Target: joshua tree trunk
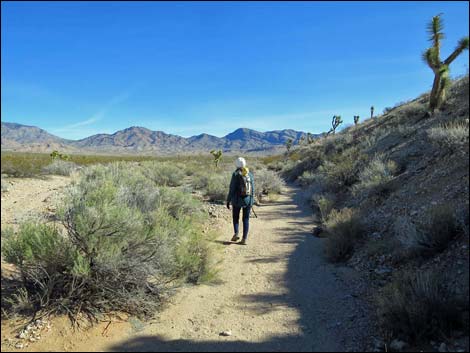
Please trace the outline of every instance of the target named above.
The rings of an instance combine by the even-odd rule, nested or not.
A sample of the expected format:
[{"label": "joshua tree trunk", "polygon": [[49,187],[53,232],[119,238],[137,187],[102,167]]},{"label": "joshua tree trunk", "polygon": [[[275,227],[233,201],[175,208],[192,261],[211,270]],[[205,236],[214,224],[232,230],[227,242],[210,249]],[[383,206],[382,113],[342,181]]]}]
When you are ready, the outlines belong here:
[{"label": "joshua tree trunk", "polygon": [[434,73],[435,75],[431,92],[430,97],[430,109],[432,113],[438,106],[439,104],[439,94],[440,90],[441,76],[438,70],[435,70]]}]

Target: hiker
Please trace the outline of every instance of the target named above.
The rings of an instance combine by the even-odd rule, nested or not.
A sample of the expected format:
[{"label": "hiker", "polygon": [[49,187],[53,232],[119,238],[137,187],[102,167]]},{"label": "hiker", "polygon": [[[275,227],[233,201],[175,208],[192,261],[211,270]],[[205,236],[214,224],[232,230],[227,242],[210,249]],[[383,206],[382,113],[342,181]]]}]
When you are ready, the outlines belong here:
[{"label": "hiker", "polygon": [[246,166],[246,162],[243,157],[239,157],[235,163],[237,168],[233,173],[231,179],[229,192],[227,196],[227,208],[230,209],[230,203],[233,206],[232,213],[233,220],[234,234],[231,241],[235,242],[239,240],[239,222],[240,210],[243,209],[243,236],[240,244],[246,245],[249,228],[249,220],[250,212],[254,202],[254,179],[252,174]]}]

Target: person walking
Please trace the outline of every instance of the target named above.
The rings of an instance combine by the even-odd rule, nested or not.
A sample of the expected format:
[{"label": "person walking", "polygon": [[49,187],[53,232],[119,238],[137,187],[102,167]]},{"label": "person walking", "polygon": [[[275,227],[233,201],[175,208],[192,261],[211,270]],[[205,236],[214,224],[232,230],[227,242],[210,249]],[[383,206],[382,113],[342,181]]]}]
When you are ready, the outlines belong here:
[{"label": "person walking", "polygon": [[240,212],[243,208],[242,223],[243,221],[243,234],[241,242],[238,244],[247,245],[247,240],[249,228],[249,222],[250,212],[254,202],[255,187],[254,186],[254,179],[253,175],[246,166],[246,160],[242,157],[238,157],[235,163],[237,169],[233,172],[227,197],[227,208],[230,209],[230,205],[232,205],[232,216],[233,220],[234,234],[231,241],[235,242],[239,240],[239,222]]}]

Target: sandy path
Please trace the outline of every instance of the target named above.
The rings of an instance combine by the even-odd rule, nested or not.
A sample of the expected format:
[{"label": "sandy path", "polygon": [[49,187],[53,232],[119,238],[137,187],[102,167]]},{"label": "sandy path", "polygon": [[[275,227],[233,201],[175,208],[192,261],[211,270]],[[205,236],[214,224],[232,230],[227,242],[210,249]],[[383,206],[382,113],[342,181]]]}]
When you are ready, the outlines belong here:
[{"label": "sandy path", "polygon": [[[24,350],[125,351],[334,351],[357,350],[363,348],[369,332],[367,308],[359,298],[361,289],[354,279],[352,271],[325,263],[322,254],[322,239],[312,237],[310,211],[302,203],[296,189],[289,188],[276,202],[256,208],[259,218],[252,219],[248,246],[223,244],[232,236],[231,226],[227,223],[218,241],[223,258],[220,268],[219,283],[210,285],[190,286],[181,289],[155,321],[144,324],[138,321],[110,324],[103,335],[105,323],[85,332],[73,333],[65,324],[55,323],[55,328],[39,342],[30,345]],[[220,332],[230,330],[232,335],[228,337],[219,336]]]}]

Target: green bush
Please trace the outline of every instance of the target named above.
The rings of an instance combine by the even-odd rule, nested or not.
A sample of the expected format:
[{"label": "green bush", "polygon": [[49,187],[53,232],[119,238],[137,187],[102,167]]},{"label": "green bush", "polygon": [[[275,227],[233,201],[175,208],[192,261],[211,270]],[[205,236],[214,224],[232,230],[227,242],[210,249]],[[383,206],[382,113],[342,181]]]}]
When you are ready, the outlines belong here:
[{"label": "green bush", "polygon": [[343,192],[345,191],[359,180],[359,173],[366,161],[367,157],[360,152],[355,148],[351,148],[341,153],[333,156],[322,164],[318,169],[319,176],[325,183],[324,188],[334,193]]},{"label": "green bush", "polygon": [[325,245],[325,254],[328,260],[332,262],[338,262],[347,260],[352,253],[356,244],[364,235],[364,227],[358,214],[353,210],[349,208],[345,208],[339,211],[335,210],[331,211],[325,224],[327,233],[327,237]]},{"label": "green bush", "polygon": [[92,166],[82,171],[80,179],[68,188],[58,215],[65,228],[63,233],[48,225],[28,224],[22,226],[16,235],[6,237],[1,249],[6,259],[18,266],[22,274],[27,295],[36,309],[42,308],[50,312],[67,313],[74,321],[81,312],[94,321],[102,312],[121,311],[143,317],[153,315],[170,288],[184,281],[198,282],[210,273],[210,251],[202,233],[198,210],[202,209],[197,202],[178,190],[155,187],[154,181],[147,178],[139,167],[132,168],[126,163],[114,163],[108,166]]},{"label": "green bush", "polygon": [[439,271],[429,270],[425,272],[412,273],[408,272],[400,273],[393,282],[386,286],[381,294],[377,296],[378,317],[383,330],[395,337],[403,337],[408,340],[419,341],[430,339],[435,339],[443,334],[448,336],[454,329],[461,329],[464,324],[464,312],[468,317],[468,301],[463,300],[450,290],[446,281],[446,274]]},{"label": "green bush", "polygon": [[254,171],[255,195],[257,199],[261,201],[264,195],[280,194],[285,184],[283,180],[279,176],[276,172],[264,168]]},{"label": "green bush", "polygon": [[322,195],[318,195],[314,196],[314,200],[319,209],[321,218],[322,222],[326,222],[336,203],[336,198],[334,194],[320,194]]},{"label": "green bush", "polygon": [[77,165],[73,162],[67,161],[60,159],[55,159],[52,163],[42,168],[42,171],[46,174],[60,175],[65,176],[69,176],[73,171],[77,169]]},{"label": "green bush", "polygon": [[388,160],[387,161],[383,155],[376,155],[359,173],[359,182],[353,186],[353,194],[360,195],[365,198],[371,195],[380,193],[384,190],[386,183],[393,179],[393,177],[397,170],[397,165],[394,161]]},{"label": "green bush", "polygon": [[183,182],[185,175],[184,169],[173,163],[169,162],[159,162],[151,161],[149,162],[143,162],[144,172],[145,176],[154,182],[157,186],[180,186]]},{"label": "green bush", "polygon": [[207,185],[205,189],[205,194],[209,199],[210,201],[217,202],[225,202],[229,190],[231,174],[225,173],[223,174],[209,175],[207,179]]}]

